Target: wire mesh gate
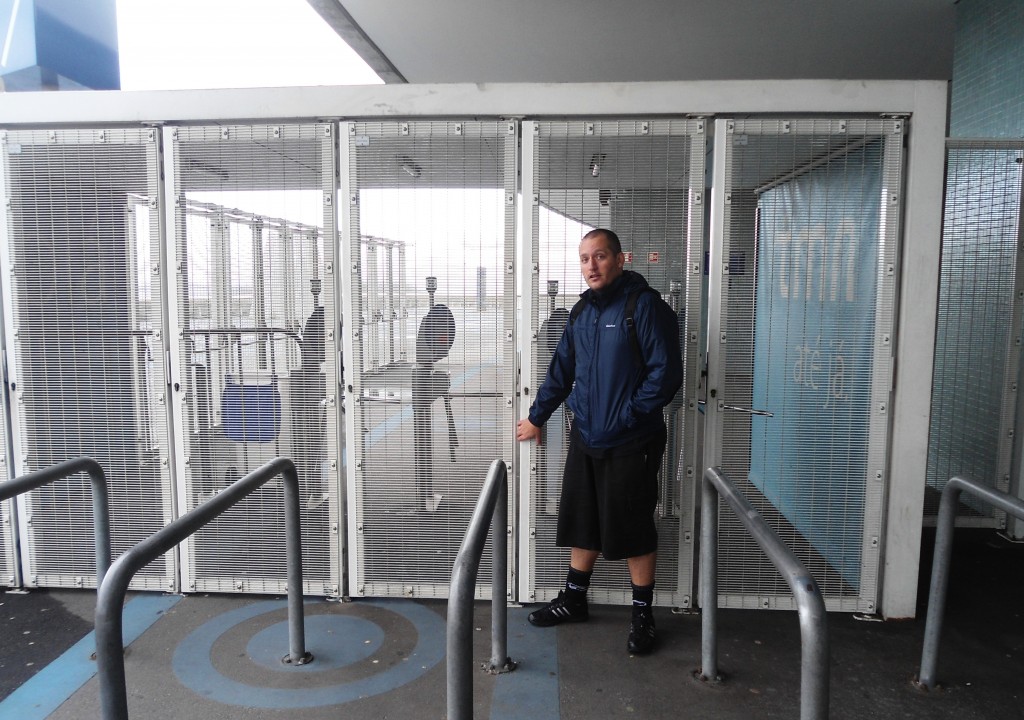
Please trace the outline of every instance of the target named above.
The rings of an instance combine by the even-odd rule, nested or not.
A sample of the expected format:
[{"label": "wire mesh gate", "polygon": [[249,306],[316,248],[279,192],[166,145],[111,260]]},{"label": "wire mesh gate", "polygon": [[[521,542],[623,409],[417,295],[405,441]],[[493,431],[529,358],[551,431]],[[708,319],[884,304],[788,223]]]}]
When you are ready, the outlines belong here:
[{"label": "wire mesh gate", "polygon": [[[734,478],[749,478],[740,488],[818,580],[830,610],[875,611],[882,525],[893,349],[897,245],[901,212],[904,120],[897,119],[716,120],[716,198],[712,205],[712,258],[710,270],[707,429],[712,445],[704,464],[719,465]],[[723,508],[720,536],[720,604],[745,607],[791,607],[792,602],[734,516]]]},{"label": "wire mesh gate", "polygon": [[510,457],[515,388],[513,252],[517,178],[517,122],[493,121],[400,121],[343,123],[341,175],[344,223],[341,236],[345,314],[351,325],[351,347],[346,347],[346,421],[353,443],[347,455],[350,589],[352,595],[446,596],[452,566],[490,464],[497,457]]},{"label": "wire mesh gate", "polygon": [[[335,310],[334,243],[335,125],[310,123],[287,125],[226,125],[171,128],[169,210],[174,230],[173,255],[177,301],[171,308],[180,331],[171,339],[176,421],[181,430],[178,484],[180,508],[185,512],[275,457],[290,457],[298,468],[302,505],[302,539],[305,593],[335,595],[341,594],[339,452],[336,397],[339,319]],[[185,589],[203,591],[284,592],[287,579],[280,496],[260,490],[183,543],[182,572]]]},{"label": "wire mesh gate", "polygon": [[[17,519],[16,498],[0,502],[0,585],[14,587],[22,585],[21,570],[17,550]],[[0,483],[12,479],[13,473],[8,472],[9,405],[7,392],[1,392],[0,398],[0,437],[3,441],[0,445]],[[7,197],[6,184],[6,171],[0,171],[0,201]],[[0,227],[0,243],[8,237],[9,228],[4,222]],[[0,337],[5,337],[3,312],[0,310]],[[0,301],[0,308],[4,305]]]},{"label": "wire mesh gate", "polygon": [[[4,244],[6,342],[15,369],[15,451],[100,452],[66,445],[69,416],[88,438],[117,431],[124,473],[114,461],[112,497],[129,524],[166,524],[173,490],[185,511],[275,454],[291,456],[301,468],[308,593],[336,595],[348,589],[354,595],[445,596],[451,566],[489,461],[512,456],[516,393],[539,384],[554,342],[583,283],[575,262],[578,239],[592,226],[620,230],[631,267],[642,272],[679,312],[687,379],[669,415],[671,434],[662,474],[658,603],[687,606],[692,594],[693,508],[704,305],[711,307],[712,361],[725,382],[708,415],[722,411],[723,467],[763,497],[821,582],[832,609],[873,609],[880,534],[902,161],[902,120],[752,120],[716,122],[716,185],[724,194],[717,294],[706,298],[708,264],[704,251],[705,155],[711,125],[700,119],[565,121],[400,121],[179,127],[156,130],[27,131],[7,134],[4,193],[13,201]],[[239,516],[212,527],[184,549],[180,566],[185,590],[282,592],[286,573],[270,510],[257,495]],[[519,598],[540,599],[562,586],[566,556],[552,547],[566,420],[555,415],[542,450],[523,447],[513,505],[519,502]],[[728,603],[759,607],[784,606],[723,514],[723,596]],[[64,574],[32,572],[33,583],[59,585],[87,584],[92,561],[62,527],[52,543],[32,522],[25,538],[32,557],[67,551],[83,567]],[[798,489],[766,485],[795,443],[814,448]],[[624,601],[624,570],[601,565],[593,580],[596,601]],[[85,504],[58,499],[73,537],[91,532]],[[137,582],[163,588],[174,582],[171,560]],[[88,201],[97,206],[95,228],[76,228],[71,218]],[[27,237],[51,237],[43,257],[25,257]],[[843,305],[844,331],[829,336],[830,304]],[[160,194],[161,137],[167,143],[166,201]],[[762,335],[768,327],[801,327],[778,342]],[[80,410],[98,397],[112,406],[86,419]],[[771,420],[733,412],[724,406],[777,412]],[[96,290],[78,264],[110,280]],[[514,261],[517,220],[527,254]],[[42,233],[41,206],[59,220]],[[108,372],[92,389],[75,378]],[[118,502],[117,477],[134,484]],[[84,332],[100,359],[82,353]],[[833,429],[832,436],[807,434],[811,426]],[[170,443],[167,400],[177,435]],[[171,229],[166,249],[159,242],[163,226]],[[523,375],[515,378],[517,347]],[[114,506],[115,554],[119,518]]]},{"label": "wire mesh gate", "polygon": [[13,587],[21,584],[16,554],[16,547],[14,533],[16,529],[13,500],[9,500],[0,503],[0,585],[5,585]]},{"label": "wire mesh gate", "polygon": [[[5,340],[12,398],[11,416],[17,476],[73,457],[92,456],[109,472],[112,549],[116,555],[161,527],[173,517],[162,342],[160,235],[160,135],[154,129],[7,130],[2,143],[5,199],[9,205],[0,248],[4,282]],[[80,478],[70,488],[45,487],[18,498],[25,585],[95,586],[95,564],[91,547],[93,529],[88,481]],[[176,570],[173,556],[140,572],[133,587],[175,589]]]},{"label": "wire mesh gate", "polygon": [[[18,561],[16,536],[17,522],[15,499],[0,502],[0,585],[14,587],[22,585],[20,565]],[[0,445],[0,484],[12,478],[7,472],[8,466],[7,440],[9,433],[7,393],[0,393],[0,430],[3,441]],[[5,197],[3,173],[0,171],[0,198]],[[0,313],[0,337],[3,336],[2,313]],[[0,231],[0,239],[4,233]]]},{"label": "wire mesh gate", "polygon": [[[692,593],[696,395],[699,378],[699,342],[704,201],[705,120],[704,119],[526,122],[523,131],[523,222],[528,254],[522,267],[523,327],[533,340],[522,362],[522,385],[535,389],[542,381],[572,306],[585,287],[578,263],[578,244],[583,234],[596,227],[609,227],[621,236],[627,268],[640,272],[678,313],[686,379],[675,403],[665,411],[670,435],[661,474],[658,511],[659,551],[656,603],[667,605],[690,606]],[[563,587],[569,551],[554,547],[555,523],[568,434],[568,420],[565,409],[557,411],[546,424],[543,446],[524,445],[522,483],[520,598],[530,601],[545,599]],[[597,602],[625,602],[629,585],[624,565],[601,562],[595,569],[590,591]],[[533,395],[524,390],[524,402],[529,403]]]}]

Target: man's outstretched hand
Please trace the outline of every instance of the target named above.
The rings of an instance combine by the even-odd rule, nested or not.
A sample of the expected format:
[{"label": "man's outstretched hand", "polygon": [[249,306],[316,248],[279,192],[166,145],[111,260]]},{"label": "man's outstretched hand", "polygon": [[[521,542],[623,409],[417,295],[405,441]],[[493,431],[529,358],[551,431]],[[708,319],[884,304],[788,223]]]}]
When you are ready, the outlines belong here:
[{"label": "man's outstretched hand", "polygon": [[533,424],[527,417],[518,422],[517,429],[517,440],[522,441],[535,440],[538,445],[542,445],[542,437],[541,428]]}]

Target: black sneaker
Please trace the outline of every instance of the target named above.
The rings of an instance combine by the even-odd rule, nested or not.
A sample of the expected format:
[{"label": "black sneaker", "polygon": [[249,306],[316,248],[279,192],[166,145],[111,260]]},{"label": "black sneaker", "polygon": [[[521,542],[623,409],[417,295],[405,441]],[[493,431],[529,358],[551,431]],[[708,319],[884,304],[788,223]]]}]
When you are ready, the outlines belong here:
[{"label": "black sneaker", "polygon": [[578,603],[570,603],[566,601],[564,591],[559,591],[558,595],[543,607],[531,613],[528,617],[529,622],[535,626],[544,627],[554,626],[564,622],[582,622],[588,620],[589,614],[588,605],[585,599]]},{"label": "black sneaker", "polygon": [[656,642],[654,617],[651,607],[635,608],[633,613],[630,632],[628,638],[627,647],[629,654],[641,655],[648,654],[654,649]]}]

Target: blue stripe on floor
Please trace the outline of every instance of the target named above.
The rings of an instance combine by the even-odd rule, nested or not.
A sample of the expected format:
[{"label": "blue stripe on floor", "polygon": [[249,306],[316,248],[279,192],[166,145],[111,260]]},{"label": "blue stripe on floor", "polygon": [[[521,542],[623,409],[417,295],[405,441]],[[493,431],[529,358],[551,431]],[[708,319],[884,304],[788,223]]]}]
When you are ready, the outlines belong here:
[{"label": "blue stripe on floor", "polygon": [[[94,631],[90,633],[12,693],[0,703],[0,717],[18,718],[22,720],[44,720],[96,674],[96,663],[91,657],[96,647]],[[142,594],[135,597],[124,606],[123,617],[123,639],[126,647],[145,632],[161,615],[172,607],[180,600],[182,596],[151,594]]]},{"label": "blue stripe on floor", "polygon": [[512,672],[497,676],[492,699],[490,720],[517,720],[523,718],[534,720],[560,720],[558,667],[557,662],[557,628],[538,628],[529,624],[527,618],[529,611],[526,607],[508,610],[508,651],[512,660],[518,662],[517,668]]}]

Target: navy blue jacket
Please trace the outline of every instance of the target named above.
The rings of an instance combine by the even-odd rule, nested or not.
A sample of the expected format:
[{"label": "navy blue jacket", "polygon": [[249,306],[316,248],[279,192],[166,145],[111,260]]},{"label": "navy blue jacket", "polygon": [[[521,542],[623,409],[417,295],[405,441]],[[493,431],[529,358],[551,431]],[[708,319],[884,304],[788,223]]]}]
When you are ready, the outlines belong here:
[{"label": "navy blue jacket", "polygon": [[671,402],[682,383],[683,373],[677,318],[667,303],[654,292],[641,293],[634,313],[634,323],[644,365],[638,365],[623,319],[628,294],[634,289],[648,285],[640,273],[626,271],[601,293],[588,289],[581,296],[587,303],[575,321],[567,324],[529,414],[530,423],[542,426],[564,400],[575,416],[574,426],[587,448],[607,448],[620,446],[662,431],[664,424],[662,409]]}]

